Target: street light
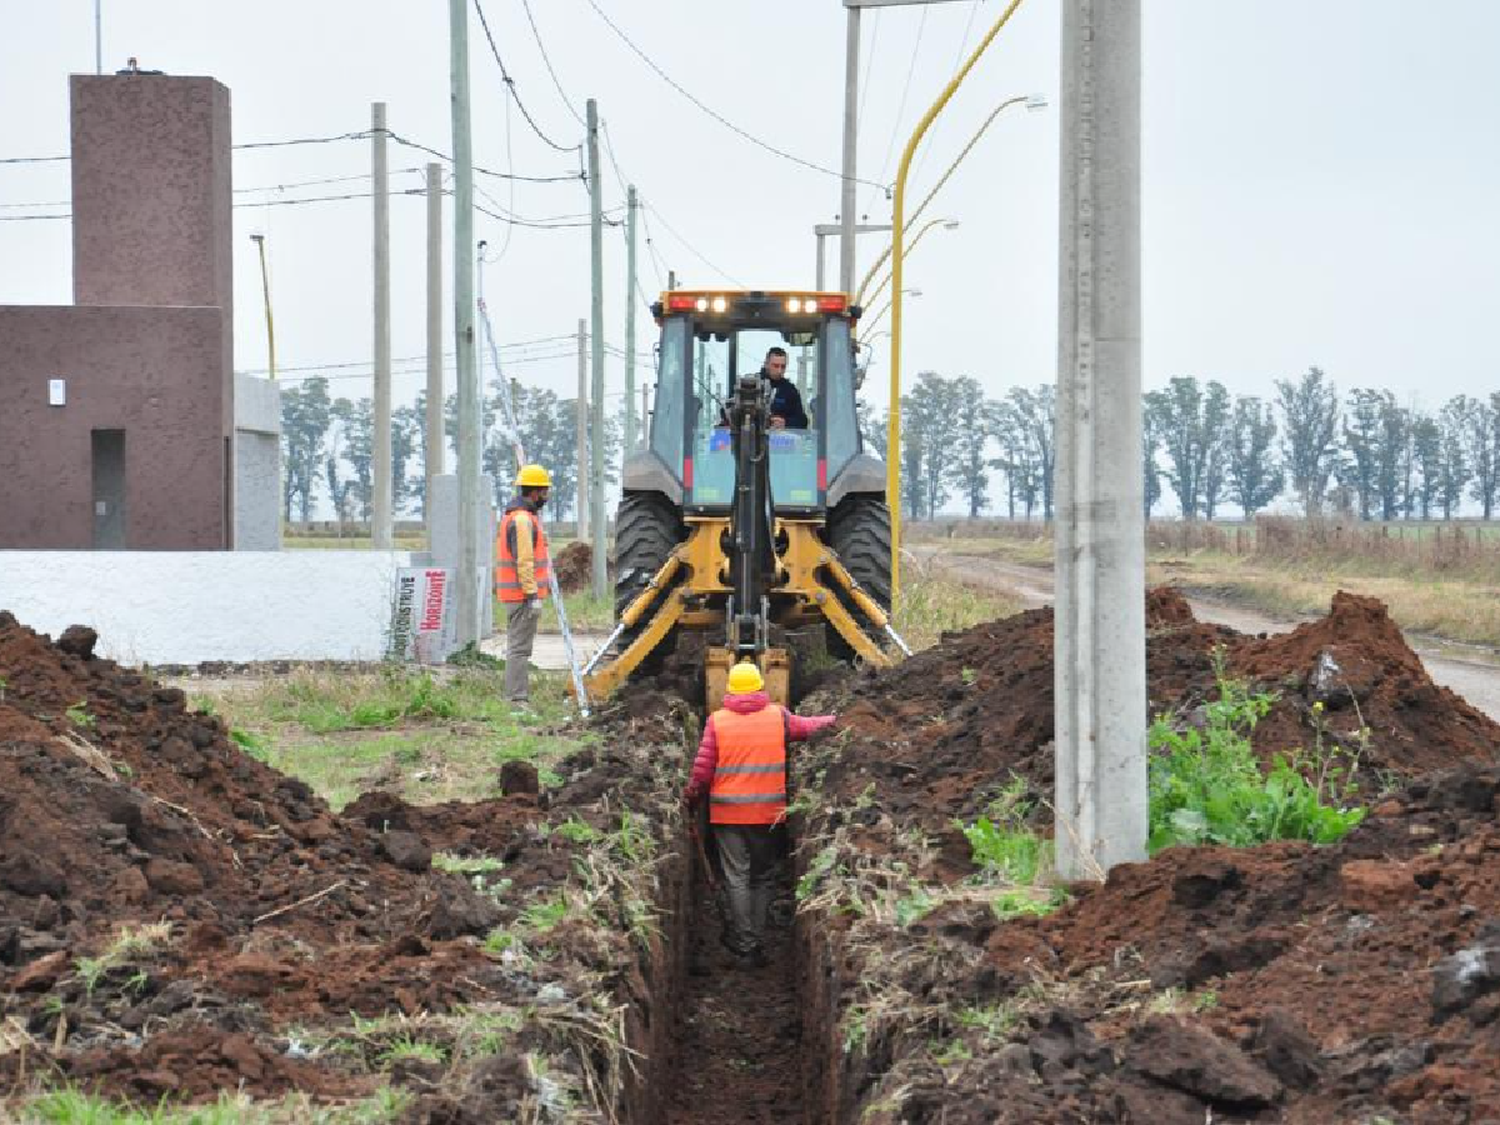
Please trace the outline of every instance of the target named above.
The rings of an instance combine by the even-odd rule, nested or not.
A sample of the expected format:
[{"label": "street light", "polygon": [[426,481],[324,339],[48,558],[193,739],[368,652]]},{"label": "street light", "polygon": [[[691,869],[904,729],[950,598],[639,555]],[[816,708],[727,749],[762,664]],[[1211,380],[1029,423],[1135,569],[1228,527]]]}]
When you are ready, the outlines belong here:
[{"label": "street light", "polygon": [[260,269],[262,278],[263,298],[267,332],[269,380],[276,381],[276,367],[274,337],[274,327],[270,294],[265,246],[265,236],[261,234],[251,234],[250,239],[258,246]]},{"label": "street light", "polygon": [[868,7],[879,8],[948,2],[952,0],[842,0],[847,13],[846,34],[846,63],[841,177],[841,225],[839,290],[852,293],[855,269],[857,126],[859,107],[858,77],[859,67],[861,9]]},{"label": "street light", "polygon": [[[879,322],[884,315],[891,310],[892,300],[888,299],[874,315],[869,318],[867,324],[863,327],[872,327]],[[920,288],[906,288],[901,291],[904,296],[915,298],[919,298],[924,294]],[[888,330],[875,335],[892,335]],[[868,340],[874,340],[872,335]]]},{"label": "street light", "polygon": [[[905,195],[907,178],[916,149],[934,120],[1018,8],[1022,0],[1011,0],[982,40],[923,116],[906,144],[898,169],[893,198],[892,278],[893,284],[890,381],[891,395],[888,432],[888,449],[900,451],[900,354],[902,319],[902,285],[904,269]],[[887,457],[887,497],[891,518],[891,590],[893,603],[899,592],[899,546],[901,511],[900,461],[898,457]]]},{"label": "street light", "polygon": [[[928,231],[939,226],[946,230],[957,230],[961,224],[957,220],[939,219],[933,219],[923,226],[907,245],[904,253],[909,256],[914,248]],[[890,283],[892,275],[888,274],[866,299],[863,292],[863,285],[857,301],[858,305],[872,304]],[[868,277],[864,285],[868,284]]]},{"label": "street light", "polygon": [[[991,112],[909,218],[908,223],[914,224],[919,218],[999,115],[1011,106],[1023,104],[1029,112],[1036,112],[1046,108],[1048,104],[1046,97],[1040,93],[1007,98]],[[872,266],[861,283],[857,300],[863,302],[864,291],[877,272],[890,258],[891,250],[889,244],[880,257]]]}]

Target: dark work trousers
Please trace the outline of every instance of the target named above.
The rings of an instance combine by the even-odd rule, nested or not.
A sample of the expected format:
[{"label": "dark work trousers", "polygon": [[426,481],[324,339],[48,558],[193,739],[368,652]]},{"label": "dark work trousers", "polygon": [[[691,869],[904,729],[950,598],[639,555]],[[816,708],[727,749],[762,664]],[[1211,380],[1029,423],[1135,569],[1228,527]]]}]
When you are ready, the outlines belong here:
[{"label": "dark work trousers", "polygon": [[777,872],[781,857],[781,840],[777,827],[770,825],[720,825],[712,825],[727,896],[730,930],[728,943],[734,951],[742,955],[748,955],[762,948],[770,905],[774,895]]},{"label": "dark work trousers", "polygon": [[505,687],[507,699],[514,702],[526,702],[529,698],[529,668],[539,614],[539,603],[527,600],[509,604],[506,633],[507,640]]}]

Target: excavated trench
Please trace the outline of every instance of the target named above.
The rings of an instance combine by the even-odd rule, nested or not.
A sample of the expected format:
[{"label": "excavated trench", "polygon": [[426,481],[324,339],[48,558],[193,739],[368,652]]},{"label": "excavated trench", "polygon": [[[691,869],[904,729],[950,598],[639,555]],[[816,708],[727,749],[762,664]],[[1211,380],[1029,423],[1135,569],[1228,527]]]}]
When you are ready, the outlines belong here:
[{"label": "excavated trench", "polygon": [[[659,910],[663,933],[660,953],[654,957],[637,1017],[636,1041],[650,1062],[641,1068],[640,1088],[626,1097],[630,1120],[641,1125],[721,1125],[726,1122],[784,1125],[832,1121],[823,1082],[830,1069],[826,1051],[834,1039],[826,976],[828,959],[820,923],[796,913],[796,819],[782,829],[778,890],[771,908],[766,947],[770,964],[759,968],[742,966],[722,942],[725,926],[723,889],[708,824],[698,823],[699,845],[686,825],[664,872]],[[695,747],[687,746],[684,753],[688,762]]]}]

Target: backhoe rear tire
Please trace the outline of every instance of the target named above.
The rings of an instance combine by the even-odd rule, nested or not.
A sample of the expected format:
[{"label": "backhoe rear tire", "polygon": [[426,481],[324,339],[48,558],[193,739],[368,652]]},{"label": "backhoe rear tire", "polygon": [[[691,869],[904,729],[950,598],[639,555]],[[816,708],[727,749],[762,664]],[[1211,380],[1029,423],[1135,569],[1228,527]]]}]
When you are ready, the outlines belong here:
[{"label": "backhoe rear tire", "polygon": [[[874,494],[857,494],[845,498],[829,515],[827,526],[827,541],[843,565],[871,598],[888,614],[891,604],[891,524],[889,508],[883,499]],[[877,643],[883,643],[884,637],[856,606],[851,598],[835,585],[841,602]],[[850,648],[837,631],[829,626],[830,649],[841,656],[853,655]]]},{"label": "backhoe rear tire", "polygon": [[[684,529],[679,509],[660,492],[626,492],[617,510],[615,563],[616,567],[615,600],[616,620],[646,587],[684,538]],[[623,634],[620,644],[621,649],[633,639],[638,629]]]}]

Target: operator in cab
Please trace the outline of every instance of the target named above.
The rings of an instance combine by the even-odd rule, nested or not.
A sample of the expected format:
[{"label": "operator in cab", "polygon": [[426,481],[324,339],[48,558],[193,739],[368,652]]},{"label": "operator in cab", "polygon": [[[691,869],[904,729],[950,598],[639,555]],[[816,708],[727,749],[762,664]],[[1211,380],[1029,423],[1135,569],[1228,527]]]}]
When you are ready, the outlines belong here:
[{"label": "operator in cab", "polygon": [[786,376],[788,361],[788,351],[778,346],[773,346],[768,350],[760,372],[761,377],[769,382],[772,388],[769,412],[771,428],[805,430],[809,424],[798,389]]}]

